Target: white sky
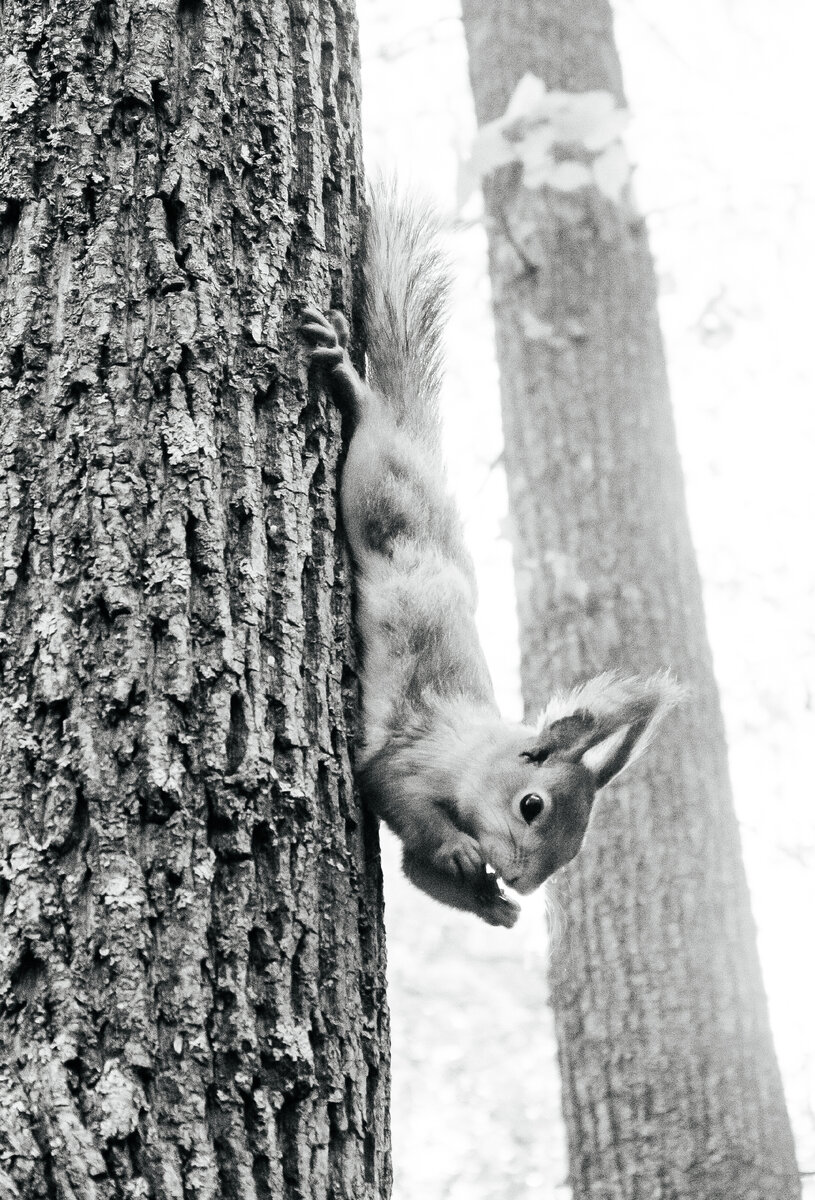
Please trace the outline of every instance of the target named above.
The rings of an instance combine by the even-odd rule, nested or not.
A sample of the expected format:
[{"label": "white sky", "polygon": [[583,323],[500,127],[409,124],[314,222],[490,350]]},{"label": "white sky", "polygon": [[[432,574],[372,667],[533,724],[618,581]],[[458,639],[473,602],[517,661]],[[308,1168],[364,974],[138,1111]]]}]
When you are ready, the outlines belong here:
[{"label": "white sky", "polygon": [[[661,314],[691,516],[731,751],[731,767],[773,1026],[803,1171],[815,1172],[815,792],[803,755],[815,745],[815,556],[813,552],[815,429],[812,290],[815,277],[815,156],[813,150],[815,8],[806,0],[677,0],[671,5],[619,0],[614,11],[632,123],[626,138],[640,207],[647,214],[661,287]],[[453,215],[458,167],[474,134],[463,37],[454,0],[418,0],[407,7],[392,0],[362,0],[360,7],[367,159],[435,197],[443,211]],[[483,234],[475,227],[451,236],[458,277],[450,328],[445,413],[451,479],[459,497],[480,576],[482,634],[504,712],[520,714],[510,545],[499,536],[507,500],[497,460],[501,439]],[[483,1190],[451,1169],[446,1191],[431,1187],[440,1165],[424,1180],[411,1143],[442,1127],[449,1157],[468,1161],[453,1123],[460,1105],[433,1111],[432,1127],[417,1124],[411,1071],[423,1071],[402,1028],[402,981],[409,973],[402,920],[418,909],[426,921],[439,923],[439,910],[389,877],[389,945],[394,1032],[394,1136],[398,1200],[422,1194],[487,1200],[501,1190]],[[540,910],[533,904],[517,938],[494,969],[505,972],[529,961],[539,935]],[[553,1200],[565,1191],[543,1184],[530,1166],[529,1192]],[[456,945],[477,956],[476,934],[454,922]],[[563,1169],[557,1130],[548,1163]],[[556,1098],[543,1100],[547,1125],[556,1119]],[[804,1195],[815,1196],[815,1180],[807,1178]]]}]

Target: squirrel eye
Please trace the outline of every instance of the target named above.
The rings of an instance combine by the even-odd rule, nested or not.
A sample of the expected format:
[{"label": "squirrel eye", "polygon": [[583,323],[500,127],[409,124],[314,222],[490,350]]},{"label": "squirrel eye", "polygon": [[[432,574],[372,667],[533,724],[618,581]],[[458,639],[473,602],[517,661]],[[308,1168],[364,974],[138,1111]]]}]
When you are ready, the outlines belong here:
[{"label": "squirrel eye", "polygon": [[543,798],[538,793],[531,793],[524,796],[520,802],[520,811],[523,818],[527,824],[531,824],[535,819],[543,810],[545,806]]}]

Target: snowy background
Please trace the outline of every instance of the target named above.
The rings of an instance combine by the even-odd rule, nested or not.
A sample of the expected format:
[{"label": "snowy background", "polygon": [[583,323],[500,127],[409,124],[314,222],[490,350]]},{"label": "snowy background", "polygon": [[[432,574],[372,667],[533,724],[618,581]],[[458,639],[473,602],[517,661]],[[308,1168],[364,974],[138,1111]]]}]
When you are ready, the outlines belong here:
[{"label": "snowy background", "polygon": [[[693,530],[704,585],[708,624],[729,735],[732,775],[772,1020],[807,1196],[815,1197],[815,793],[803,751],[815,747],[815,427],[812,288],[815,275],[815,157],[812,152],[814,8],[805,0],[689,0],[656,6],[621,0],[615,6],[616,30],[632,121],[626,134],[639,206],[647,215],[661,288],[661,314]],[[530,896],[515,931],[493,930],[434,904],[400,879],[396,846],[384,837],[393,1037],[395,1200],[568,1200],[552,1021],[547,1007],[542,898]],[[510,547],[501,535],[507,500],[500,466],[501,435],[484,238],[472,201],[455,228],[458,169],[469,153],[475,128],[460,15],[453,0],[360,0],[366,161],[432,196],[449,219],[457,282],[449,334],[445,421],[451,481],[458,495],[480,578],[482,634],[504,713],[521,714]]]}]

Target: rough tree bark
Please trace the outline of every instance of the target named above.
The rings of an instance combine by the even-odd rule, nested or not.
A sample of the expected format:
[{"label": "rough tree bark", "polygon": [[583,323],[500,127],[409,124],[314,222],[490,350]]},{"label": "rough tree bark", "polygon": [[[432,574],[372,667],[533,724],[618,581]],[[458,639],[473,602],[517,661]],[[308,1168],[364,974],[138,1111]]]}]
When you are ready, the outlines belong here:
[{"label": "rough tree bark", "polygon": [[[654,273],[644,225],[625,196],[619,205],[589,187],[570,194],[521,188],[516,168],[507,168],[485,187],[511,509],[518,535],[517,564],[524,696],[531,716],[552,690],[611,666],[647,672],[669,664],[692,690],[692,698],[664,731],[650,757],[599,801],[584,851],[558,881],[557,895],[565,911],[565,933],[552,950],[551,982],[561,1061],[572,1187],[579,1200],[726,1200],[787,1200],[800,1194],[792,1141],[769,1028],[728,777],[725,741],[686,512],[657,319]],[[471,75],[480,125],[501,116],[518,81],[528,70],[566,92],[607,89],[623,100],[608,0],[463,0]]]},{"label": "rough tree bark", "polygon": [[180,1199],[380,1196],[389,1194],[387,1009],[376,831],[358,810],[349,768],[348,733],[356,710],[349,621],[350,576],[334,513],[340,417],[304,376],[295,327],[301,298],[350,307],[360,185],[359,94],[355,20],[350,3],[315,0],[71,0],[58,4],[8,0],[0,9],[0,263],[1,404],[0,825],[0,1197]]}]

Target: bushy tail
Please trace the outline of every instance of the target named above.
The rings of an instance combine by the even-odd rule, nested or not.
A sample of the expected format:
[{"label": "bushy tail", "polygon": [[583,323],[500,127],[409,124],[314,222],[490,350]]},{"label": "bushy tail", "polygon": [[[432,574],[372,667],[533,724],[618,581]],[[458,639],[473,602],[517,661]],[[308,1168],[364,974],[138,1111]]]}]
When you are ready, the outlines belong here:
[{"label": "bushy tail", "polygon": [[442,341],[450,279],[450,268],[439,242],[439,217],[428,204],[416,198],[397,193],[395,185],[381,182],[372,185],[364,251],[365,304],[364,308],[367,345],[368,384],[392,405],[398,422],[420,436],[438,438],[438,401],[442,372]]}]

